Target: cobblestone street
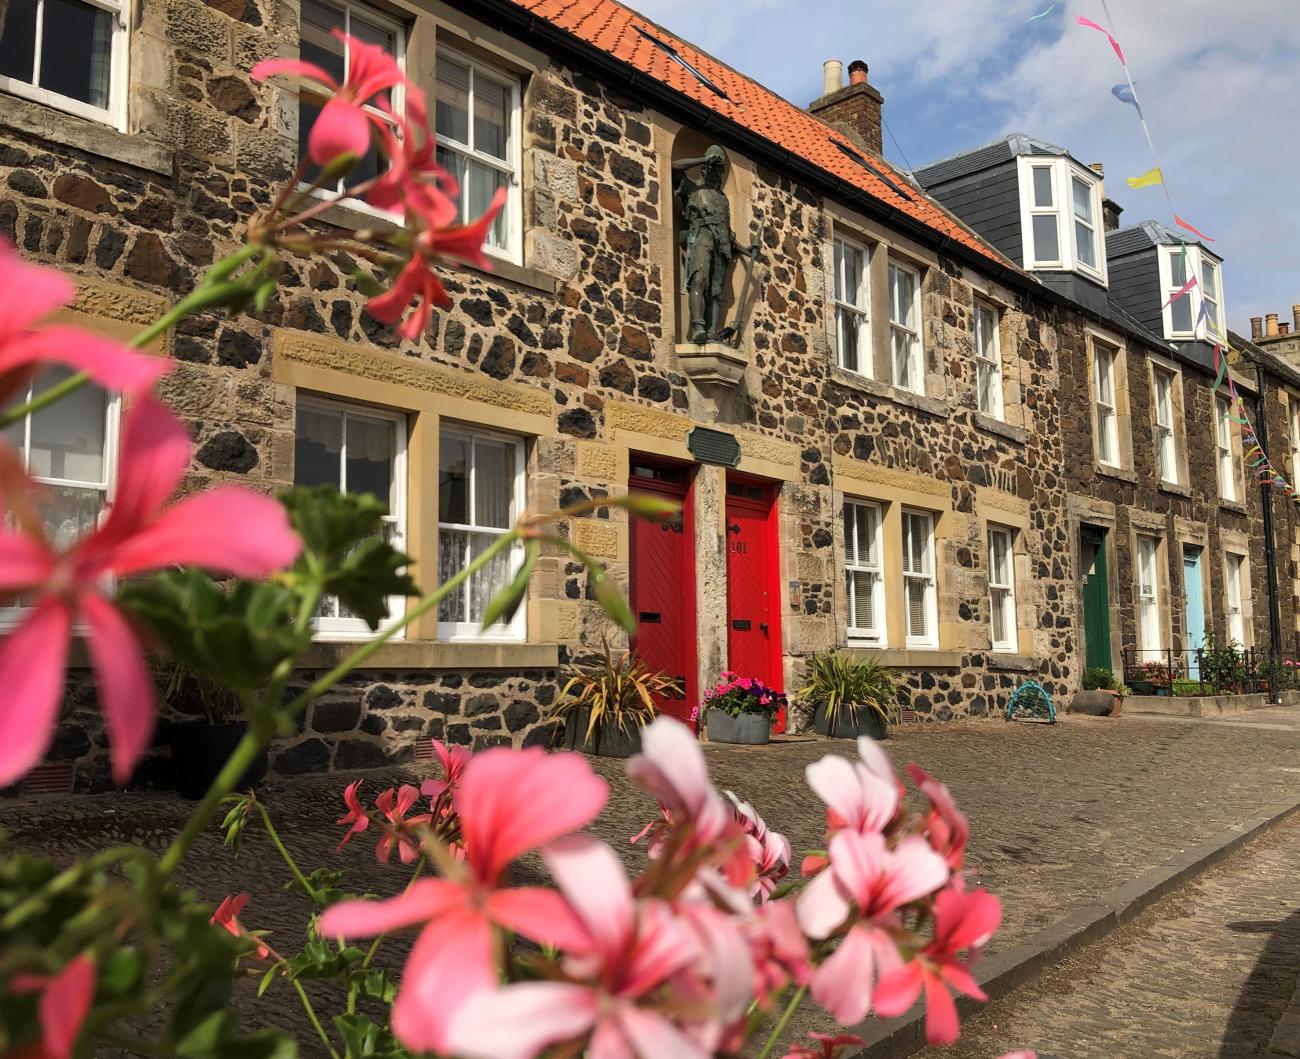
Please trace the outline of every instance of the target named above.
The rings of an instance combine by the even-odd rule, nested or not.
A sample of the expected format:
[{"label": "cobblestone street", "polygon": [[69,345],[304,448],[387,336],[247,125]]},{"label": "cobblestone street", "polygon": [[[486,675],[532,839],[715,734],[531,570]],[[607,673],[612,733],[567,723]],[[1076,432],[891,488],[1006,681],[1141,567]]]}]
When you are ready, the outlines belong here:
[{"label": "cobblestone street", "polygon": [[[1232,720],[1194,722],[1132,717],[1114,720],[1068,717],[1055,727],[987,721],[902,727],[885,744],[898,765],[914,760],[947,782],[972,822],[971,860],[980,881],[1003,898],[1005,920],[990,952],[1024,940],[1107,890],[1132,880],[1189,848],[1284,800],[1300,798],[1300,709],[1259,710]],[[189,804],[165,794],[129,794],[53,801],[0,802],[0,827],[9,831],[13,848],[48,851],[60,859],[124,840],[160,849],[183,822]],[[826,753],[852,754],[849,742],[789,741],[761,748],[707,747],[714,782],[754,802],[772,825],[788,834],[797,852],[818,844],[822,810],[802,779],[805,765]],[[370,837],[363,835],[338,857],[334,852],[344,776],[334,775],[267,787],[263,795],[289,847],[304,865],[345,866],[350,889],[388,895],[403,885],[404,874],[375,864]],[[222,848],[216,831],[204,837],[183,869],[183,878],[214,904],[228,893],[251,892],[244,919],[250,927],[270,929],[277,949],[293,952],[303,909],[301,900],[280,891],[286,873],[266,840],[254,829],[237,860]],[[592,765],[612,783],[611,801],[598,829],[636,865],[643,855],[626,842],[650,818],[652,803],[624,780],[622,762],[597,758]],[[1055,997],[1062,1017],[1081,1010],[1103,1021],[1088,1031],[1091,1038],[1111,1041],[1105,1013],[1123,976],[1113,974],[1094,989]],[[1299,860],[1286,858],[1295,841],[1279,843],[1278,859],[1263,861],[1256,887],[1260,900],[1291,901]],[[1284,920],[1295,907],[1248,910],[1244,904],[1224,911],[1228,919]],[[1268,936],[1245,932],[1230,957],[1248,968]],[[373,796],[387,784],[428,774],[411,770],[372,775],[363,790]],[[252,1021],[298,1017],[287,1001],[261,1009]],[[1170,899],[1179,908],[1193,906],[1179,893]],[[1063,1057],[1086,1054],[1072,1047],[1059,1052]],[[1013,1041],[1006,1045],[1036,1043],[1022,1034]],[[1001,1054],[986,1047],[969,1055]]]}]

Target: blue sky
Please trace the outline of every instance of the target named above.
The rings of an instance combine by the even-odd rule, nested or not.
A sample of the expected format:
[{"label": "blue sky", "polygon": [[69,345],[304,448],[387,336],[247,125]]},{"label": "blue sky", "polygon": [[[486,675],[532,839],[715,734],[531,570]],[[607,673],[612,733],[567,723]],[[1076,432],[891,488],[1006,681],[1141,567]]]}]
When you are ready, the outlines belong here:
[{"label": "blue sky", "polygon": [[[1077,14],[1105,23],[1101,0],[1069,0],[1038,21],[1026,22],[1052,0],[628,0],[633,7],[802,106],[820,94],[824,59],[865,59],[885,100],[886,155],[898,164],[917,166],[1017,130],[1063,145],[1082,161],[1105,164],[1108,194],[1124,207],[1123,223],[1168,218],[1168,206],[1158,188],[1131,190],[1123,180],[1153,166],[1135,111],[1109,94],[1124,73],[1103,35],[1075,24]],[[1300,296],[1300,26],[1292,0],[1109,0],[1178,213],[1218,240],[1212,247],[1225,257],[1225,296],[1231,327],[1249,335],[1249,317],[1277,311],[1287,321]]]}]

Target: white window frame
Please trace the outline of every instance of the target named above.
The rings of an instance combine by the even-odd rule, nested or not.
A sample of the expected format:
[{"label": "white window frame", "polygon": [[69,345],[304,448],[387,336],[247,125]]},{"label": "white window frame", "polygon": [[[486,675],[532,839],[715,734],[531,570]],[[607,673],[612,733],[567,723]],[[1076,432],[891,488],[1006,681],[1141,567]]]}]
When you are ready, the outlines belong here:
[{"label": "white window frame", "polygon": [[[1108,268],[1101,222],[1103,211],[1101,178],[1093,171],[1066,157],[1025,156],[1018,158],[1018,176],[1024,268],[1028,270],[1041,269],[1076,271],[1106,286],[1108,282]],[[1091,223],[1084,222],[1092,233],[1096,266],[1089,266],[1079,255],[1074,204],[1074,180],[1078,180],[1090,188]],[[1059,253],[1057,258],[1038,258],[1033,231],[1034,216],[1051,216],[1055,218]],[[1053,206],[1036,206],[1033,194],[1033,172],[1035,168],[1048,170],[1052,173]]]},{"label": "white window frame", "polygon": [[[1105,258],[1105,250],[1099,235],[1099,185],[1094,181],[1090,181],[1075,173],[1071,173],[1069,181],[1070,194],[1068,207],[1073,252],[1077,267],[1082,271],[1101,277],[1102,263]],[[1074,195],[1076,185],[1082,185],[1088,192],[1089,215],[1085,218],[1079,214]],[[1080,249],[1079,227],[1086,229],[1091,242],[1094,265],[1090,265],[1085,261]]]},{"label": "white window frame", "polygon": [[[898,388],[921,395],[926,393],[926,362],[923,339],[922,298],[922,279],[920,270],[900,260],[891,258],[888,264],[888,290],[890,306],[890,359],[891,383]],[[916,323],[915,329],[896,319],[898,307],[895,303],[892,275],[896,271],[909,275],[913,283],[912,309]],[[908,361],[909,373],[915,376],[914,385],[905,385],[899,381],[898,364],[894,349],[894,333],[906,335],[912,340],[908,347]]]},{"label": "white window frame", "polygon": [[[1226,317],[1223,294],[1222,260],[1195,243],[1164,244],[1159,247],[1158,261],[1164,335],[1169,340],[1200,340],[1226,344]],[[1175,329],[1173,319],[1173,304],[1166,304],[1183,285],[1173,283],[1173,260],[1182,256],[1186,249],[1188,278],[1196,277],[1196,286],[1182,298],[1187,299],[1192,323],[1190,329]],[[1202,309],[1207,301],[1215,307],[1214,328],[1201,319]],[[1206,284],[1206,264],[1211,267],[1214,276],[1212,284]]]},{"label": "white window frame", "polygon": [[1116,363],[1120,354],[1116,348],[1096,340],[1093,344],[1093,399],[1097,446],[1097,459],[1100,464],[1112,467],[1121,467],[1118,424],[1118,406],[1116,382]]},{"label": "white window frame", "polygon": [[1232,406],[1226,398],[1215,397],[1215,433],[1217,474],[1220,498],[1231,502],[1238,502],[1237,480],[1232,432]]},{"label": "white window frame", "polygon": [[[408,534],[409,484],[407,474],[408,421],[406,414],[401,411],[301,392],[297,397],[297,408],[306,407],[333,414],[342,413],[345,421],[342,444],[339,456],[340,480],[337,485],[341,492],[346,492],[347,441],[346,418],[349,414],[393,423],[395,427],[395,448],[392,472],[394,487],[394,499],[383,521],[394,527],[389,543],[399,551],[405,551]],[[363,618],[317,617],[313,619],[314,639],[324,641],[333,640],[352,641],[371,638],[374,633]],[[388,598],[388,617],[379,627],[383,629],[402,620],[407,606],[407,597],[396,595]],[[397,630],[393,639],[404,638],[405,630]]]},{"label": "white window frame", "polygon": [[[886,640],[886,624],[883,558],[883,506],[876,502],[845,498],[846,514],[849,508],[860,508],[869,511],[868,519],[874,519],[870,552],[874,554],[874,561],[862,556],[856,534],[852,540],[847,531],[848,518],[844,520],[846,525],[844,562],[847,609],[847,636],[850,643],[880,644]],[[853,625],[856,612],[857,589],[850,575],[855,573],[867,575],[872,614],[875,620],[874,630]]]},{"label": "white window frame", "polygon": [[1247,626],[1244,608],[1245,594],[1244,577],[1246,557],[1237,553],[1225,552],[1224,557],[1225,601],[1225,625],[1229,643],[1241,648],[1247,647]]},{"label": "white window frame", "polygon": [[[363,11],[365,20],[393,33],[397,64],[402,73],[406,72],[407,31],[403,23],[371,5],[357,0],[321,0],[325,5],[342,8],[344,12],[344,32],[350,34],[353,9]],[[359,198],[345,196],[340,200],[349,209],[383,219],[391,225],[405,226],[405,219],[389,211],[382,210]],[[322,187],[309,190],[312,197],[333,201],[344,191],[344,178],[333,188]],[[400,83],[388,92],[391,104],[397,113],[402,113],[405,105],[405,90]],[[373,106],[365,106],[365,110],[388,121],[387,116]],[[349,52],[345,48],[344,57],[345,78],[350,60]],[[298,186],[304,190],[310,189],[310,184],[303,183]],[[301,15],[298,40],[301,49]]]},{"label": "white window frame", "polygon": [[[504,211],[506,248],[498,248],[484,242],[483,253],[522,265],[522,181],[523,163],[522,140],[522,84],[520,76],[466,54],[450,46],[439,43],[437,50],[438,59],[445,57],[471,68],[471,87],[468,105],[470,134],[473,135],[473,83],[481,75],[509,89],[510,95],[510,126],[507,132],[507,148],[508,160],[504,161],[491,155],[479,153],[468,145],[436,133],[437,80],[436,76],[430,93],[437,146],[466,155],[473,160],[508,175],[508,194]],[[468,201],[462,190],[462,202]]]},{"label": "white window frame", "polygon": [[[988,578],[990,605],[990,626],[991,650],[1000,653],[1016,653],[1018,649],[1018,627],[1015,576],[1015,531],[1009,527],[990,525],[988,532]],[[996,623],[994,619],[999,598],[1009,622],[1009,636],[999,637]],[[995,562],[995,538],[1003,543],[1006,566],[1005,571],[999,571]]]},{"label": "white window frame", "polygon": [[1137,537],[1137,585],[1138,607],[1137,624],[1139,661],[1151,662],[1163,659],[1165,647],[1160,608],[1160,539],[1140,533]]},{"label": "white window frame", "polygon": [[[129,44],[129,32],[131,13],[131,0],[80,0],[88,5],[108,12],[112,17],[112,38],[110,50],[109,87],[109,105],[104,109],[13,77],[0,76],[0,91],[33,101],[89,120],[109,125],[119,131],[125,131],[127,119]],[[37,0],[36,25],[33,65],[33,78],[39,80],[43,26],[44,0]]]},{"label": "white window frame", "polygon": [[1167,369],[1153,365],[1153,431],[1156,448],[1157,468],[1163,482],[1176,485],[1179,481],[1179,474],[1175,428],[1175,374]]},{"label": "white window frame", "polygon": [[[991,303],[977,298],[974,306],[976,381],[976,402],[980,412],[999,420],[1004,418],[1003,378],[1000,342],[1001,310]],[[987,377],[990,381],[991,402],[986,408],[982,397],[985,390],[984,381]],[[991,317],[991,323],[986,322]]]},{"label": "white window frame", "polygon": [[[450,434],[468,442],[471,455],[470,477],[467,486],[467,497],[472,505],[475,494],[476,461],[473,455],[475,440],[486,440],[513,446],[515,450],[515,479],[513,485],[513,500],[515,513],[523,512],[526,501],[525,439],[520,436],[444,420],[439,429],[439,449]],[[454,642],[521,642],[527,638],[526,601],[518,607],[511,623],[494,626],[491,630],[481,630],[479,621],[451,622],[438,619],[437,634],[439,641]],[[442,532],[451,531],[505,536],[513,527],[483,527],[471,524],[442,522],[440,517],[438,524],[439,532],[438,556],[433,562],[441,564]],[[510,577],[514,576],[523,562],[523,546],[517,544],[511,552]],[[467,581],[462,590],[469,593],[471,583]]]},{"label": "white window frame", "polygon": [[1300,487],[1300,436],[1300,399],[1292,392],[1289,402],[1290,411],[1291,477],[1291,484],[1293,488]]},{"label": "white window frame", "polygon": [[[870,323],[870,252],[866,246],[838,235],[834,240],[833,259],[837,365],[843,369],[867,376],[873,375],[872,364],[872,339]],[[856,317],[858,328],[858,340],[856,354],[857,367],[850,367],[846,362],[844,343],[844,332],[840,321],[846,316]],[[850,252],[860,257],[858,290],[853,293],[854,301],[846,300],[844,260]]]},{"label": "white window frame", "polygon": [[[933,648],[938,646],[937,605],[935,515],[931,512],[905,508],[902,512],[902,549],[904,593],[903,605],[906,647]],[[914,635],[911,630],[909,599],[912,584],[920,584],[925,595],[926,634],[920,636]],[[922,525],[924,546],[920,570],[908,570],[910,551],[908,547],[910,536]]]},{"label": "white window frame", "polygon": [[[35,475],[30,473],[30,456],[31,414],[27,415],[22,422],[23,433],[22,468],[37,485],[78,488],[98,488],[104,490],[105,500],[100,521],[107,516],[113,502],[117,481],[121,408],[121,395],[107,392],[103,463],[103,474],[99,482],[92,482]],[[0,629],[10,628],[18,624],[28,612],[28,607],[13,604],[0,607]],[[33,385],[30,380],[27,387],[13,399],[15,403],[26,403],[32,399]]]}]

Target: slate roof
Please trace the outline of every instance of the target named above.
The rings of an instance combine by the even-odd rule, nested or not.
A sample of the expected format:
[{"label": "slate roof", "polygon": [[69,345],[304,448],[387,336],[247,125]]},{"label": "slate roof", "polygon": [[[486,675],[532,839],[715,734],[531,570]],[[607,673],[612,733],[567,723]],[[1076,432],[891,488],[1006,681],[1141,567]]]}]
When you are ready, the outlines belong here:
[{"label": "slate roof", "polygon": [[[642,73],[760,137],[883,202],[916,221],[1005,268],[1007,260],[954,217],[911,185],[906,174],[877,157],[865,158],[843,135],[829,125],[615,0],[509,0],[513,4]],[[683,62],[698,71],[709,83],[699,80]]]},{"label": "slate roof", "polygon": [[952,155],[915,169],[912,174],[921,185],[927,187],[940,184],[990,168],[1000,163],[1022,156],[1069,157],[1068,151],[1057,145],[1020,133],[1013,133],[988,144]]},{"label": "slate roof", "polygon": [[1219,255],[1191,236],[1154,219],[1145,221],[1107,233],[1106,248],[1108,258],[1114,258],[1140,252],[1158,245],[1199,245],[1217,259]]}]

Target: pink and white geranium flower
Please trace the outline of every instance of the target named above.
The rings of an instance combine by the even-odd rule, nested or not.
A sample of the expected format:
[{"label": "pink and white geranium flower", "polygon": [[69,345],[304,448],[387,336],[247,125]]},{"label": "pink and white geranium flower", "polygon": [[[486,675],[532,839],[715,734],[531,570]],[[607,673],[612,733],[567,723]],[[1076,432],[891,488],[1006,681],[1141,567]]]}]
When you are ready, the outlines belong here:
[{"label": "pink and white geranium flower", "polygon": [[540,749],[517,751],[498,747],[475,756],[467,765],[453,801],[461,820],[466,858],[448,878],[418,879],[402,895],[383,901],[350,901],[330,907],[321,918],[319,932],[326,937],[367,937],[418,924],[422,929],[408,961],[393,1009],[392,1026],[400,1041],[412,1050],[448,1053],[450,1020],[469,998],[495,986],[498,980],[498,928],[519,933],[539,943],[567,949],[585,946],[588,935],[563,897],[552,889],[502,887],[504,872],[516,858],[590,823],[605,805],[607,786],[578,755],[548,755]]},{"label": "pink and white geranium flower", "polygon": [[832,832],[845,827],[862,834],[882,831],[892,822],[900,807],[904,792],[887,757],[874,741],[864,737],[858,741],[860,760],[853,762],[838,756],[827,756],[807,767],[806,776],[810,787],[827,806],[828,823]]},{"label": "pink and white geranium flower", "polygon": [[155,724],[154,689],[137,636],[112,601],[107,587],[112,579],[175,566],[192,565],[236,577],[259,578],[290,564],[302,548],[283,507],[271,498],[237,486],[220,486],[167,505],[189,466],[192,443],[181,421],[151,397],[140,397],[126,413],[117,486],[107,517],[98,528],[63,551],[37,533],[0,529],[0,596],[30,601],[24,619],[0,646],[0,787],[14,783],[39,762],[53,739],[75,625],[82,624],[111,744],[112,773],[118,784],[125,783],[149,744]]}]

